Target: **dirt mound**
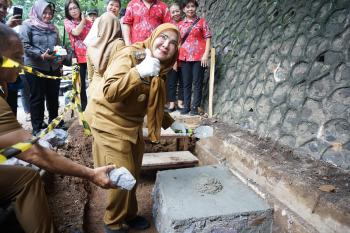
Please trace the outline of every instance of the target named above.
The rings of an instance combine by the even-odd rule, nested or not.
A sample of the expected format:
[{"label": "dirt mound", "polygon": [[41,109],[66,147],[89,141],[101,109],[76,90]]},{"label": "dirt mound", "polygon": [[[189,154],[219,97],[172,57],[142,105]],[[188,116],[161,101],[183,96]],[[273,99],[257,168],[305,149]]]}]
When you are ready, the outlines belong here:
[{"label": "dirt mound", "polygon": [[[46,178],[45,185],[46,183],[46,189],[48,196],[48,200],[54,219],[55,224],[59,232],[62,233],[83,232],[84,224],[84,215],[90,190],[90,185],[88,181],[74,177],[63,176],[55,174],[49,174]],[[68,143],[63,149],[59,150],[60,154],[80,164],[87,166],[92,167],[91,152],[91,145],[92,139],[83,135],[82,127],[75,121],[74,121],[68,131],[69,134]]]},{"label": "dirt mound", "polygon": [[[48,174],[45,180],[48,199],[57,229],[61,233],[76,233],[80,232],[93,233],[103,233],[103,220],[104,208],[106,197],[106,191],[86,181],[79,178],[64,176],[53,174]],[[92,152],[92,138],[85,136],[81,125],[76,120],[72,122],[68,132],[69,136],[67,145],[59,153],[72,160],[89,167],[93,167]],[[155,179],[155,173],[149,172],[143,174],[137,192],[137,197],[139,205],[139,214],[145,217],[152,223],[152,200],[151,195]],[[153,222],[151,228],[144,231],[136,231],[139,233],[156,233]],[[130,230],[130,233],[135,232]]]}]

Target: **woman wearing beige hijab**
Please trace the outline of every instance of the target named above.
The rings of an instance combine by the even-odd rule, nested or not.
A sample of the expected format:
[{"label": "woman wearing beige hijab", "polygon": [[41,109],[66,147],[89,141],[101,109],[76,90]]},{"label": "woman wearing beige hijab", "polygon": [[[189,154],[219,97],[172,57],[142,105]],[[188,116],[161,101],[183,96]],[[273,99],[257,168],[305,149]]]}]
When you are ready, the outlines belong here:
[{"label": "woman wearing beige hijab", "polygon": [[[115,54],[104,72],[103,81],[95,90],[85,113],[92,130],[94,139],[93,148],[93,154],[95,166],[101,166],[105,164],[114,164],[118,167],[122,166],[128,169],[138,181],[143,156],[144,144],[142,132],[143,117],[147,114],[147,121],[149,137],[154,143],[159,141],[161,127],[166,128],[172,124],[173,120],[170,115],[164,112],[164,106],[166,99],[165,77],[167,72],[171,69],[177,58],[180,40],[178,28],[172,24],[161,24],[147,40],[120,48]],[[104,219],[106,233],[128,232],[121,227],[124,222],[132,228],[144,229],[150,226],[147,220],[137,214],[136,187],[130,191],[118,190],[108,191],[108,197]]]},{"label": "woman wearing beige hijab", "polygon": [[97,39],[88,47],[87,54],[88,76],[89,84],[88,95],[91,96],[94,89],[97,84],[102,80],[103,74],[107,67],[108,63],[110,59],[118,49],[120,47],[124,45],[124,43],[121,39],[122,37],[120,25],[119,20],[115,15],[109,12],[106,12],[101,16],[97,26],[98,30]]}]

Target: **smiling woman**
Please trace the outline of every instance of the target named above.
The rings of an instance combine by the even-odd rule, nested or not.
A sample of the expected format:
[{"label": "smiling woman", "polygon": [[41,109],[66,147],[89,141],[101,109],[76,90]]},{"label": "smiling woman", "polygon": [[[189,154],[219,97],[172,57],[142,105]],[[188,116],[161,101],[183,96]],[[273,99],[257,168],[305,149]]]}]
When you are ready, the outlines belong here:
[{"label": "smiling woman", "polygon": [[[119,49],[109,62],[103,76],[103,80],[92,95],[85,112],[85,116],[91,127],[94,139],[93,148],[94,165],[98,167],[104,164],[114,164],[118,167],[126,167],[138,181],[139,177],[144,148],[144,142],[142,132],[142,125],[146,113],[149,137],[154,142],[158,142],[160,138],[160,129],[169,127],[174,121],[169,114],[164,113],[164,105],[166,100],[165,79],[167,73],[175,63],[178,54],[180,34],[175,25],[167,23],[157,27],[150,37],[143,41]],[[148,228],[149,224],[144,218],[137,215],[136,187],[130,191],[114,190],[109,192],[104,220],[106,232],[126,232],[122,228],[124,220],[132,228],[141,229]],[[142,62],[135,56],[146,51],[146,56]]]},{"label": "smiling woman", "polygon": [[[47,75],[56,76],[61,76],[61,65],[63,57],[54,55],[51,51],[54,51],[54,47],[60,43],[57,27],[52,22],[54,15],[55,9],[54,5],[43,0],[36,0],[30,11],[29,19],[25,21],[19,32],[24,48],[25,53],[24,60],[24,64],[33,68],[38,71]],[[30,87],[30,103],[31,121],[33,129],[33,134],[39,133],[42,128],[45,128],[46,124],[44,122],[45,100],[49,115],[49,123],[58,116],[59,101],[58,103],[60,80],[44,79],[38,77],[32,74],[26,73],[25,76]]]}]

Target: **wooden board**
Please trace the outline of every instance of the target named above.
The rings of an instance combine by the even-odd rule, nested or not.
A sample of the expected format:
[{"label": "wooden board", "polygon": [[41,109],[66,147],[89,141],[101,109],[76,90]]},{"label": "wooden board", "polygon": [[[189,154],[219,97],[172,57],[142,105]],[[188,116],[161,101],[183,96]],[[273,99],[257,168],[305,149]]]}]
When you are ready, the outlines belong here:
[{"label": "wooden board", "polygon": [[178,151],[174,152],[167,152],[149,153],[145,153],[143,157],[142,166],[142,170],[162,169],[169,168],[191,167],[196,165],[197,163],[198,165],[198,160],[191,152],[187,151]]},{"label": "wooden board", "polygon": [[209,101],[208,112],[209,118],[212,118],[213,116],[213,102],[214,88],[215,70],[215,48],[211,48],[211,57],[210,68],[209,85]]}]

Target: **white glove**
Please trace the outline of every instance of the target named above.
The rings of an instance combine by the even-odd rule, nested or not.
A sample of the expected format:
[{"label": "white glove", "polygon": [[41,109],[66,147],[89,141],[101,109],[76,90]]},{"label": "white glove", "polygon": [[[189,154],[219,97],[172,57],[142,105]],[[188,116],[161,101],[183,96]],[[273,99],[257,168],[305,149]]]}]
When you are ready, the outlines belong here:
[{"label": "white glove", "polygon": [[146,52],[146,56],[145,58],[140,64],[136,65],[136,68],[142,79],[148,77],[152,77],[158,75],[160,71],[160,61],[156,58],[152,57],[151,51],[148,49],[146,49],[145,52]]}]

